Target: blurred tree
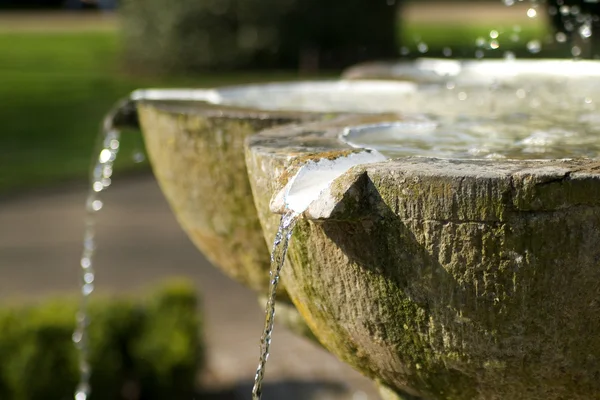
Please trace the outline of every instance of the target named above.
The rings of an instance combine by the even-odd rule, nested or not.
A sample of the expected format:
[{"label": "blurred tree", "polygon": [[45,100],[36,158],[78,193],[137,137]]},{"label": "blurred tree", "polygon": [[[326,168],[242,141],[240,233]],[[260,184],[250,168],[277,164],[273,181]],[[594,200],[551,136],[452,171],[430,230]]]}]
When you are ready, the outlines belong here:
[{"label": "blurred tree", "polygon": [[124,18],[124,34],[127,58],[131,67],[176,72],[204,69],[267,68],[299,68],[303,70],[314,70],[324,68],[341,68],[350,64],[371,59],[395,58],[398,49],[396,24],[399,0],[180,0],[176,2],[168,0],[124,0],[122,10]]}]

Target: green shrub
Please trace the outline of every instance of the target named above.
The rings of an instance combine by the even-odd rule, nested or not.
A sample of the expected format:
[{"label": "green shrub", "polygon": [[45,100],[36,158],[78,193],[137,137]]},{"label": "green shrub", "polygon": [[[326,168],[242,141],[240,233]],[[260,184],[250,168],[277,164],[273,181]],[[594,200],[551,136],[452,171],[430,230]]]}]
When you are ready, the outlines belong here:
[{"label": "green shrub", "polygon": [[170,72],[188,72],[203,69],[262,68],[341,68],[353,63],[376,58],[392,58],[396,56],[398,48],[396,40],[397,1],[342,0],[124,0],[122,4],[123,28],[126,58],[130,67]]},{"label": "green shrub", "polygon": [[[202,362],[203,350],[199,334],[201,326],[194,289],[187,283],[171,283],[144,300],[118,299],[92,301],[90,308],[90,349],[92,400],[141,399],[147,400],[192,398],[195,388],[195,378]],[[51,400],[72,399],[78,379],[77,352],[71,340],[78,301],[55,300],[45,304],[0,310],[0,400]]]}]

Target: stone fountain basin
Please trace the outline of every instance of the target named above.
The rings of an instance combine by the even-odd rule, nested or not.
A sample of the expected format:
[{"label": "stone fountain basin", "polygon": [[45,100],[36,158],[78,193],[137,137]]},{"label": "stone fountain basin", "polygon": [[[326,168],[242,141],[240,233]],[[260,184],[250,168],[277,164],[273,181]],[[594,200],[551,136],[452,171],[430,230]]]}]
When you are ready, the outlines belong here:
[{"label": "stone fountain basin", "polygon": [[179,222],[195,245],[204,253],[211,262],[233,278],[256,291],[265,292],[268,287],[269,250],[264,241],[253,200],[244,159],[244,141],[247,136],[270,127],[297,122],[329,118],[332,114],[346,112],[381,112],[393,98],[395,104],[415,91],[415,85],[405,83],[325,81],[236,86],[204,90],[143,90],[135,92],[132,97],[137,103],[138,117],[154,173]]},{"label": "stone fountain basin", "polygon": [[344,79],[395,79],[407,81],[438,83],[450,80],[459,85],[470,85],[509,84],[513,83],[522,84],[533,78],[535,84],[539,86],[541,82],[547,84],[568,81],[572,84],[589,84],[589,78],[600,79],[600,61],[590,60],[547,59],[525,60],[509,60],[501,59],[495,60],[449,59],[421,58],[413,61],[381,62],[367,62],[350,67],[341,74]]},{"label": "stone fountain basin", "polygon": [[[270,244],[265,243],[253,199],[244,158],[244,142],[246,137],[267,128],[286,124],[326,119],[340,113],[360,111],[378,113],[396,107],[416,90],[415,84],[398,82],[392,83],[364,81],[319,81],[249,85],[199,90],[142,90],[134,92],[131,97],[137,108],[137,117],[143,133],[150,162],[157,180],[177,219],[191,240],[210,261],[229,276],[261,294],[266,294],[269,283]],[[289,304],[279,304],[278,320],[302,335],[310,337],[310,333],[289,302],[283,286],[278,299]],[[116,120],[128,120],[121,115]]]},{"label": "stone fountain basin", "polygon": [[[355,167],[341,176],[310,205],[295,228],[282,278],[291,299],[320,342],[339,358],[388,388],[388,392],[405,399],[600,399],[600,207],[600,161],[587,160],[509,161],[440,159],[411,157]],[[247,140],[246,159],[257,210],[268,242],[274,235],[284,205],[278,193],[286,181],[306,160],[331,159],[357,150],[337,140],[344,127],[363,124],[361,117],[344,117],[331,121],[265,131]]]}]

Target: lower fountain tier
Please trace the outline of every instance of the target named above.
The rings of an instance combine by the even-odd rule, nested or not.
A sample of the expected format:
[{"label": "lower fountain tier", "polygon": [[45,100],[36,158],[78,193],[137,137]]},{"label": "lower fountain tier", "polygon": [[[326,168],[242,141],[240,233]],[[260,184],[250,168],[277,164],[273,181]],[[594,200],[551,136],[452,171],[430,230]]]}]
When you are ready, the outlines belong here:
[{"label": "lower fountain tier", "polygon": [[[547,400],[600,398],[600,200],[600,161],[552,161],[444,160],[425,158],[407,158],[355,167],[340,177],[312,203],[295,229],[282,277],[294,304],[323,345],[342,360],[382,384],[402,398],[461,400],[465,399]],[[267,241],[276,231],[278,219],[270,210],[280,211],[282,206],[276,195],[282,170],[291,175],[305,160],[348,154],[348,146],[336,141],[342,127],[357,123],[351,119],[262,132],[248,141],[246,159],[256,204]]]}]

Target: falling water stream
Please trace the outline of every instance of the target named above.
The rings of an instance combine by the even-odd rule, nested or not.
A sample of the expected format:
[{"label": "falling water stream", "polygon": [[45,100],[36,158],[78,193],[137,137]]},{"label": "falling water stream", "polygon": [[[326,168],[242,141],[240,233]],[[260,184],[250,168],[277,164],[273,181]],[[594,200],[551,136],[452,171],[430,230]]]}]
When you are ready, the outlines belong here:
[{"label": "falling water stream", "polygon": [[261,339],[260,351],[261,351],[259,363],[256,372],[252,395],[252,400],[260,400],[262,393],[262,382],[264,377],[266,364],[269,356],[269,352],[274,324],[276,292],[280,277],[280,273],[283,266],[289,243],[295,225],[299,217],[298,213],[294,211],[286,211],[281,218],[278,230],[275,237],[271,255],[270,278],[270,286],[266,305],[264,330]]},{"label": "falling water stream", "polygon": [[120,132],[112,126],[113,117],[110,113],[105,119],[98,140],[91,169],[90,184],[85,206],[86,212],[82,255],[80,260],[81,272],[81,305],[76,317],[76,328],[73,334],[72,339],[79,351],[79,366],[80,380],[74,395],[75,400],[86,400],[91,392],[90,379],[92,370],[89,361],[89,342],[88,329],[90,322],[88,312],[88,304],[90,296],[94,290],[95,275],[94,264],[94,256],[96,248],[96,242],[95,238],[97,214],[103,207],[103,203],[101,193],[111,185],[111,179],[113,168],[120,146]]}]

